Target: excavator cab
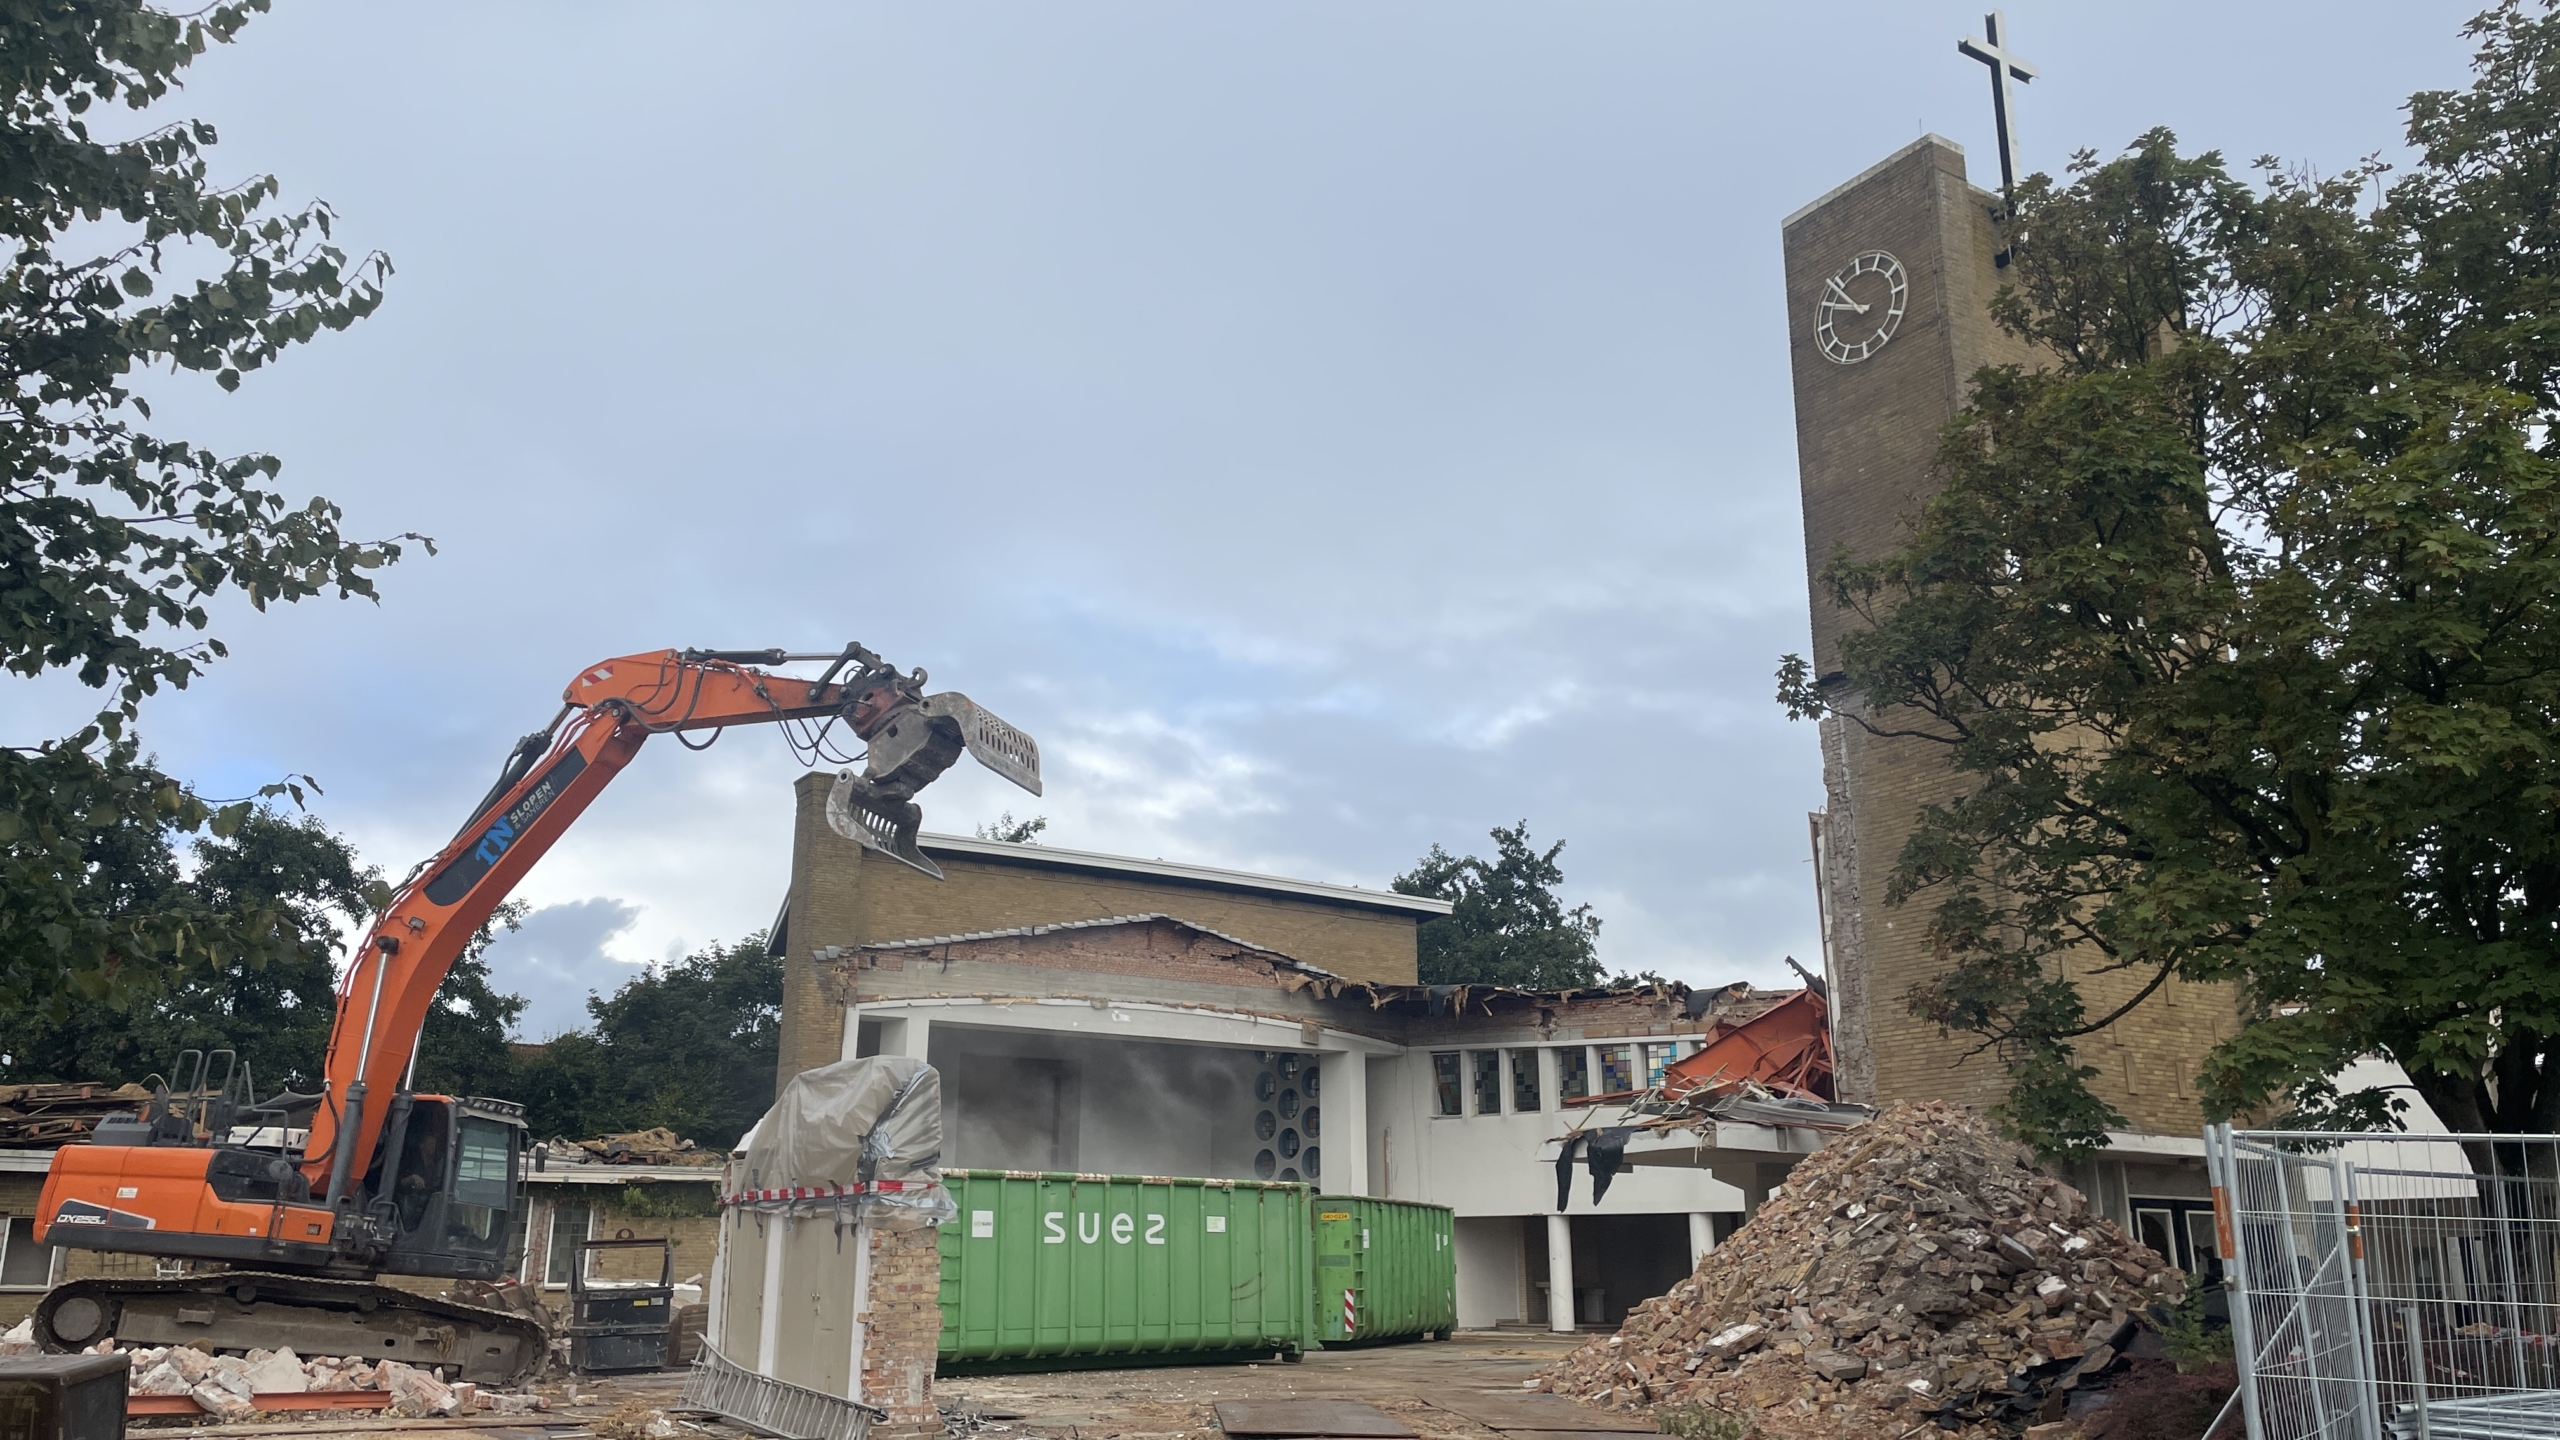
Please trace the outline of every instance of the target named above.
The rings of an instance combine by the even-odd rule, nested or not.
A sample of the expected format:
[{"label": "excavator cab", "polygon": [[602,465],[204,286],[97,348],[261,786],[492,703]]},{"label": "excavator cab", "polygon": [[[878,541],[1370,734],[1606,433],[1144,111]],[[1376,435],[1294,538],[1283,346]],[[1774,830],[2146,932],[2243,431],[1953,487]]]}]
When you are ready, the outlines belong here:
[{"label": "excavator cab", "polygon": [[367,1175],[368,1213],[374,1235],[389,1237],[382,1268],[394,1273],[494,1281],[507,1270],[506,1244],[512,1222],[524,1205],[522,1185],[526,1127],[521,1107],[506,1101],[411,1094],[404,1108],[395,1103],[383,1152],[389,1163]]}]

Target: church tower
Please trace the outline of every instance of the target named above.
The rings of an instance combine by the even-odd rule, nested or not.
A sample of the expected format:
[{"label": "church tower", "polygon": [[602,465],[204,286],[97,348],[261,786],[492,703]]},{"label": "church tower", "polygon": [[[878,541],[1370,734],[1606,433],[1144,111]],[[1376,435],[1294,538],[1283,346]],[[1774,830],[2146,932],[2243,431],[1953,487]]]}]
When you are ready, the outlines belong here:
[{"label": "church tower", "polygon": [[[1915,141],[1783,221],[1785,273],[1808,575],[1816,578],[1839,550],[1869,560],[1893,549],[1934,487],[1932,461],[1942,426],[1967,403],[1973,375],[1986,364],[2033,363],[2028,347],[1993,324],[1988,310],[2001,285],[2002,197],[1969,184],[1962,148],[1934,134]],[[1826,810],[1813,817],[1815,854],[1843,1098],[1869,1100],[1940,1098],[1983,1107],[2001,1098],[2005,1078],[1995,1056],[1965,1057],[1976,1041],[1910,1015],[1908,994],[1943,968],[1926,943],[1926,896],[1899,908],[1884,904],[1884,888],[1922,806],[1962,793],[1940,747],[1924,741],[1878,739],[1837,715],[1822,724]],[[2148,1135],[2194,1141],[2202,1124],[2193,1082],[2205,1050],[2235,1030],[2233,999],[2220,987],[2169,986],[2115,1025],[2083,1042],[2080,1060],[2100,1071],[2091,1088]],[[1818,676],[1839,674],[1841,633],[1856,621],[1815,591],[1811,659]],[[2126,975],[2086,975],[2081,987],[2095,1015],[2132,996],[2136,980]]]}]

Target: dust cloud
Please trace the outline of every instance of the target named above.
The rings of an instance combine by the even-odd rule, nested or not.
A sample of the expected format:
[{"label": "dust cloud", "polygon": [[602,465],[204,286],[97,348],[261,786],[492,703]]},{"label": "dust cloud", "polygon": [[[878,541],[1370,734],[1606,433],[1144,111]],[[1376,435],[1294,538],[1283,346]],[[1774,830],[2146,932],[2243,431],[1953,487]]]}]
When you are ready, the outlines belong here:
[{"label": "dust cloud", "polygon": [[1254,1079],[1261,1068],[1254,1051],[1048,1032],[984,1029],[937,1023],[929,1034],[928,1061],[943,1075],[945,1163],[955,1168],[1050,1170],[1239,1179],[1255,1179]]}]

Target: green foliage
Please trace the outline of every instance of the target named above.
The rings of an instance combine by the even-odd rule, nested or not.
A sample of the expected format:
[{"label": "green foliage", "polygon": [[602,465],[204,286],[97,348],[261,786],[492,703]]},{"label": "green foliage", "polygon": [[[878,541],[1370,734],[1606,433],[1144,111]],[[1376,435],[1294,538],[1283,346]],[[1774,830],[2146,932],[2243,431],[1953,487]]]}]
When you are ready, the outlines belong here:
[{"label": "green foliage", "polygon": [[337,932],[366,917],[375,872],[362,868],[345,840],[310,818],[287,818],[261,807],[230,836],[195,840],[192,873],[183,876],[166,830],[126,830],[98,851],[87,894],[101,908],[151,907],[163,913],[258,914],[269,917],[283,943],[260,964],[236,957],[220,965],[192,965],[173,973],[164,989],[129,988],[105,999],[65,992],[0,999],[0,1076],[10,1081],[138,1080],[165,1071],[183,1049],[233,1048],[251,1067],[263,1094],[279,1087],[314,1090],[333,1015]]},{"label": "green foliage", "polygon": [[520,1091],[536,1134],[578,1138],[662,1126],[709,1148],[725,1147],[745,1132],[772,1103],[778,1065],[783,968],[761,931],[733,945],[708,947],[666,967],[653,967],[612,994],[587,1000],[594,1027],[554,1038],[520,1069]]},{"label": "green foliage", "polygon": [[2165,1354],[2182,1374],[2197,1374],[2229,1369],[2234,1362],[2234,1335],[2228,1326],[2210,1325],[2205,1308],[2210,1284],[2201,1276],[2189,1276],[2185,1294],[2176,1305],[2164,1307],[2168,1312],[2159,1328]]},{"label": "green foliage", "polygon": [[530,907],[514,899],[501,905],[467,943],[440,985],[422,1030],[416,1077],[419,1090],[453,1095],[516,1098],[518,1067],[507,1038],[529,1002],[522,997],[495,989],[485,955],[500,929],[516,930]]},{"label": "green foliage", "polygon": [[[27,678],[61,670],[112,695],[94,722],[67,738],[16,737],[0,749],[0,994],[101,999],[151,990],[172,963],[221,968],[290,961],[301,939],[266,910],[208,907],[196,891],[102,894],[91,868],[170,829],[227,836],[250,820],[249,801],[214,807],[148,762],[132,734],[140,700],[166,686],[182,688],[224,649],[208,632],[210,603],[227,592],[260,609],[321,594],[372,596],[369,572],[399,558],[400,544],[347,539],[336,506],[266,490],[281,467],[269,454],[225,455],[146,430],[151,408],[128,381],[149,366],[209,376],[226,391],[292,346],[372,313],[390,267],[379,255],[353,261],[331,241],[327,206],[286,209],[271,175],[223,188],[207,179],[214,128],[202,121],[141,119],[207,44],[229,42],[261,0],[173,16],[128,0],[0,0],[0,245],[0,371],[0,668]],[[74,228],[103,254],[56,254]],[[262,790],[300,800],[306,779]],[[108,121],[119,101],[136,121]]]},{"label": "green foliage", "polygon": [[[1779,672],[1782,704],[1942,749],[1972,788],[1926,814],[1898,860],[1887,898],[1937,904],[1929,935],[1948,969],[1912,997],[1917,1012],[1980,1037],[2011,1073],[2005,1121],[2050,1157],[2084,1153],[2116,1119],[2089,1094],[2075,1048],[2171,979],[2237,982],[2248,1014],[2201,1077],[2216,1114],[2289,1107],[2299,1123],[2369,1123],[2393,1110],[2382,1092],[2339,1093],[2329,1078],[2360,1055],[2387,1055],[2455,1130],[2549,1131],[2560,1119],[2560,745],[2560,460],[2550,426],[2560,402],[2560,23],[2549,10],[2508,4],[2473,24],[2484,44],[2470,91],[2414,98],[2409,133],[2422,158],[2373,205],[2379,165],[2322,180],[2262,162],[2254,185],[2155,130],[2114,161],[2079,155],[2063,182],[2035,176],[2019,190],[2017,258],[1995,313],[2050,363],[1985,371],[1937,456],[1943,486],[1893,555],[1834,558],[1819,586],[1857,618],[1829,683],[1791,656]],[[2109,1004],[2092,1008],[2085,986],[2103,973]]]},{"label": "green foliage", "polygon": [[[360,931],[385,892],[376,869],[363,866],[347,841],[314,819],[259,807],[230,836],[195,839],[191,867],[180,867],[168,830],[126,832],[101,856],[91,884],[103,903],[150,905],[165,911],[270,915],[288,946],[259,965],[243,960],[174,970],[161,988],[126,987],[99,999],[63,991],[37,996],[0,994],[0,1082],[103,1080],[138,1081],[165,1072],[182,1050],[230,1048],[251,1068],[261,1098],[283,1088],[316,1093],[333,1018],[341,937]],[[508,1096],[514,1077],[505,1035],[526,1002],[494,991],[483,956],[498,924],[512,928],[524,907],[507,905],[473,938],[439,990],[426,1024],[417,1074],[421,1090]]]},{"label": "green foliage", "polygon": [[1046,816],[1036,816],[1018,821],[1008,811],[1002,813],[994,823],[975,827],[975,834],[978,839],[1021,844],[1037,843],[1036,837],[1045,831],[1049,823]]},{"label": "green foliage", "polygon": [[1417,936],[1419,979],[1426,984],[1491,984],[1537,990],[1582,988],[1602,983],[1604,971],[1595,951],[1600,922],[1587,903],[1566,909],[1553,891],[1564,879],[1556,859],[1565,845],[1560,840],[1542,852],[1532,847],[1524,820],[1513,827],[1492,829],[1497,858],[1453,857],[1436,843],[1413,869],[1390,882],[1397,893],[1449,900],[1456,907],[1450,915],[1424,922]]}]

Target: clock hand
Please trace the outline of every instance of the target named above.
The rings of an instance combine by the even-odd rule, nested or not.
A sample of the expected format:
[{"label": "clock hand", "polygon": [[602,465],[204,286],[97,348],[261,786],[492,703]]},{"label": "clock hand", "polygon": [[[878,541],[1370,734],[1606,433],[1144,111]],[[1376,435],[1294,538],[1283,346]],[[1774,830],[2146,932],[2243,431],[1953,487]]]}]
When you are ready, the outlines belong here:
[{"label": "clock hand", "polygon": [[1826,288],[1837,297],[1836,301],[1825,301],[1824,304],[1832,308],[1849,308],[1860,314],[1868,313],[1869,307],[1856,302],[1849,297],[1836,279],[1826,280]]}]

